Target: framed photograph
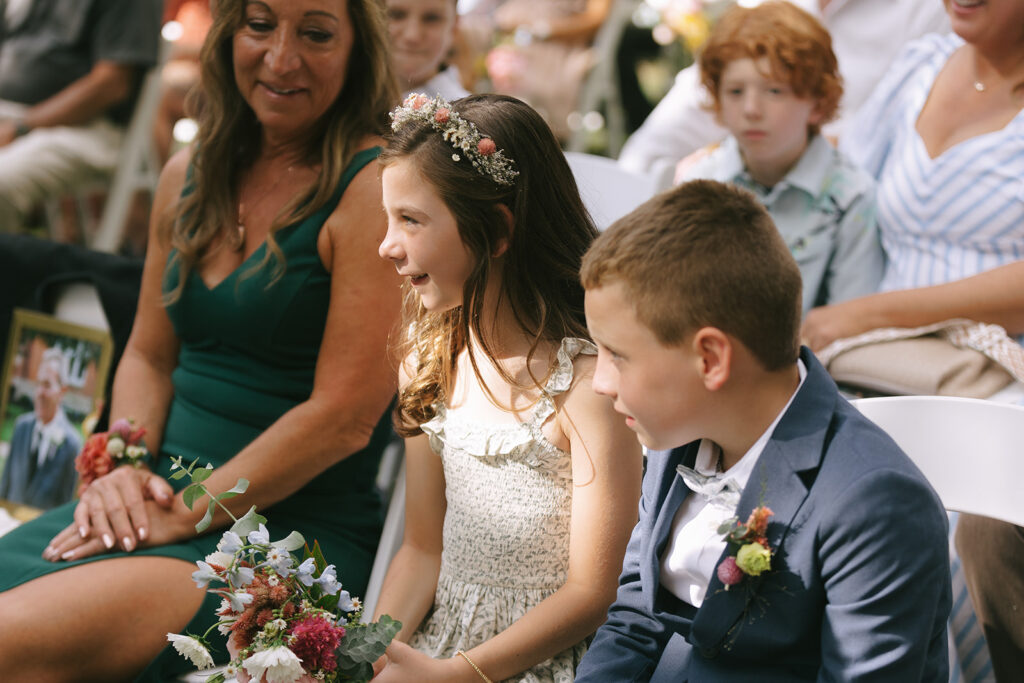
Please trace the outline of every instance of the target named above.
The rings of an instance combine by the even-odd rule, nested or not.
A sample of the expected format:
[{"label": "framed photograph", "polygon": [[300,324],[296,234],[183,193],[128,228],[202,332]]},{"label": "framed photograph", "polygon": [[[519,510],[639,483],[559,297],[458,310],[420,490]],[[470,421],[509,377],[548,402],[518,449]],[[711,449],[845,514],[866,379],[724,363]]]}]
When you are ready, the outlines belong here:
[{"label": "framed photograph", "polygon": [[3,367],[0,400],[0,505],[9,510],[28,507],[28,512],[48,509],[73,499],[77,484],[74,461],[81,449],[85,432],[90,430],[102,408],[103,395],[112,355],[112,343],[109,332],[59,320],[51,316],[15,308]]}]

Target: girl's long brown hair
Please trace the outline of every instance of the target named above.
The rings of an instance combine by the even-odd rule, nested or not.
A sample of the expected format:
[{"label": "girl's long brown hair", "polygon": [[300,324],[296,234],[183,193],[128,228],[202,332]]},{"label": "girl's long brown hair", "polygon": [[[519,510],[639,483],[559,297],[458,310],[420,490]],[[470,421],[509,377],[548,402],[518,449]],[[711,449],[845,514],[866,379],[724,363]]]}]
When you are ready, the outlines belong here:
[{"label": "girl's long brown hair", "polygon": [[[496,363],[487,332],[479,329],[485,289],[491,273],[491,256],[503,238],[509,239],[502,275],[500,302],[509,306],[517,323],[532,341],[527,364],[543,341],[558,344],[566,336],[588,338],[584,312],[584,293],[577,276],[582,256],[598,233],[581,199],[571,171],[550,128],[532,108],[515,98],[497,95],[475,95],[455,101],[451,107],[493,141],[520,173],[511,187],[499,184],[476,170],[468,159],[453,161],[453,147],[431,126],[421,121],[408,122],[392,135],[380,161],[385,166],[399,159],[411,158],[424,178],[432,184],[456,220],[461,239],[475,258],[475,266],[464,286],[462,306],[442,312],[431,312],[422,307],[417,296],[406,284],[400,354],[416,364],[408,369],[412,379],[400,393],[396,410],[396,430],[405,437],[420,433],[420,425],[435,416],[437,402],[445,403],[452,394],[457,356],[467,346],[471,332],[479,339],[487,359],[512,386],[517,383]],[[501,206],[507,207],[513,217],[511,230]],[[477,359],[470,353],[473,370],[480,379]],[[540,388],[543,378],[534,381]]]}]

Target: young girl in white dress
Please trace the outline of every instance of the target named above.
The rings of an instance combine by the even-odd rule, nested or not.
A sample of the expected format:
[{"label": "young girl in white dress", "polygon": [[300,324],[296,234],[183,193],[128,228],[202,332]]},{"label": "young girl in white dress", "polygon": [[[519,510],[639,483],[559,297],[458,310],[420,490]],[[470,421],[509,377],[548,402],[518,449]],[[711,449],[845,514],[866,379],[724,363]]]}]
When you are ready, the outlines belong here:
[{"label": "young girl in white dress", "polygon": [[388,231],[379,251],[407,278],[397,428],[406,438],[407,484],[405,538],[387,574],[377,611],[402,621],[403,628],[383,659],[377,681],[570,681],[592,633],[602,622],[614,595],[628,536],[635,522],[641,475],[640,447],[606,398],[591,389],[596,350],[587,335],[578,269],[581,258],[596,234],[553,133],[534,110],[514,98],[483,94],[454,102],[411,95],[393,114],[393,134],[381,159]]}]

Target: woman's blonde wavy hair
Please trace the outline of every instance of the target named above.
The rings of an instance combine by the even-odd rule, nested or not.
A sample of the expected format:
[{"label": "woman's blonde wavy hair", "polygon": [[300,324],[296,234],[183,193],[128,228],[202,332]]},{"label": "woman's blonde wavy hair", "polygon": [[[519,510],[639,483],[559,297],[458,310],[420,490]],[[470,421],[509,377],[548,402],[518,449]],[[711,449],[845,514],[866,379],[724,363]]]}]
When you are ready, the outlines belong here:
[{"label": "woman's blonde wavy hair", "polygon": [[[447,402],[454,384],[456,360],[473,333],[480,340],[485,357],[513,387],[517,383],[494,360],[495,354],[479,328],[486,284],[492,272],[492,258],[502,239],[507,239],[499,303],[508,305],[523,332],[531,338],[528,362],[543,341],[558,344],[565,336],[589,339],[584,314],[584,294],[578,275],[582,257],[598,233],[580,197],[573,175],[550,128],[532,108],[517,99],[499,95],[475,95],[456,101],[450,106],[512,159],[519,174],[512,186],[501,185],[476,170],[468,159],[453,161],[453,148],[429,123],[411,121],[392,134],[380,161],[384,167],[400,159],[411,158],[425,181],[431,184],[455,218],[461,239],[474,258],[474,267],[464,286],[462,306],[442,312],[428,312],[406,282],[402,325],[403,335],[396,349],[402,359],[412,359],[416,366],[408,368],[411,379],[399,394],[394,428],[404,437],[421,433],[420,425],[436,416],[437,404]],[[476,376],[480,378],[478,362],[471,351],[470,360]],[[507,208],[513,218],[511,227],[501,206]],[[545,377],[533,381],[539,389]]]},{"label": "woman's blonde wavy hair", "polygon": [[[192,191],[184,195],[161,224],[162,235],[175,251],[171,260],[181,266],[176,286],[164,296],[167,304],[180,298],[189,272],[207,252],[223,229],[234,222],[240,173],[253,162],[258,151],[261,126],[234,82],[232,38],[245,21],[245,0],[218,0],[214,5],[214,19],[200,54],[200,86],[190,104],[197,113],[199,125],[189,186]],[[308,155],[321,164],[321,174],[308,193],[302,193],[279,211],[267,235],[267,250],[263,259],[242,275],[249,275],[274,262],[275,279],[284,273],[285,260],[274,236],[279,229],[302,220],[317,211],[331,197],[361,140],[368,134],[381,134],[386,128],[388,112],[398,98],[398,89],[390,64],[386,23],[382,4],[376,0],[346,0],[354,37],[343,86],[336,100],[319,121],[319,135],[312,136]]]}]

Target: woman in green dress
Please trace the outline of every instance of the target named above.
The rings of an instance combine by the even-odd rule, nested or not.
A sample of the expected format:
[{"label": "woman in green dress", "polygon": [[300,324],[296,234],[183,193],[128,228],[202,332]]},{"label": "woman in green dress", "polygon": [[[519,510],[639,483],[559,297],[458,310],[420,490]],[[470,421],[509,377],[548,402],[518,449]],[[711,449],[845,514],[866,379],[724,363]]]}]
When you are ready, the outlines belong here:
[{"label": "woman in green dress", "polygon": [[[362,593],[379,536],[380,508],[373,486],[379,454],[387,438],[387,409],[396,385],[386,348],[400,308],[399,277],[375,255],[385,229],[376,164],[380,130],[396,95],[387,60],[383,19],[376,0],[220,0],[201,58],[203,96],[198,144],[174,157],[163,171],[155,197],[150,239],[134,329],[115,377],[110,418],[131,418],[146,429],[148,446],[159,455],[149,469],[119,468],[89,485],[80,498],[0,538],[0,606],[4,622],[0,644],[0,679],[21,681],[164,680],[188,665],[166,647],[166,632],[205,631],[219,600],[197,589],[191,578],[196,561],[214,550],[219,532],[197,536],[193,527],[205,510],[189,511],[167,479],[172,455],[217,467],[205,484],[214,492],[230,489],[241,476],[251,481],[247,492],[228,502],[237,516],[254,504],[266,515],[274,537],[295,529],[319,543],[348,591]],[[222,513],[215,517],[213,530],[230,522]]]}]

